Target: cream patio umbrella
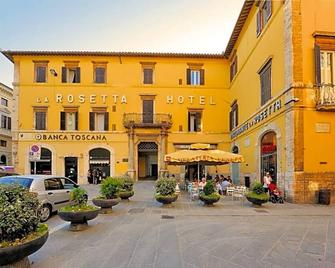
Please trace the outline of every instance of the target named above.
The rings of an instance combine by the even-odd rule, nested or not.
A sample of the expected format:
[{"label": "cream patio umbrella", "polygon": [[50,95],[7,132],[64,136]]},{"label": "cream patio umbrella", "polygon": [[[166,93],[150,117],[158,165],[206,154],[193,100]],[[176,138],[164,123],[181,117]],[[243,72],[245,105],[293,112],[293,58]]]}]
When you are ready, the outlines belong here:
[{"label": "cream patio umbrella", "polygon": [[167,164],[172,165],[184,165],[198,163],[198,179],[199,181],[200,172],[199,168],[200,164],[205,165],[224,165],[230,163],[239,163],[244,162],[243,156],[236,154],[220,150],[216,150],[210,149],[210,144],[205,144],[197,143],[191,145],[190,149],[186,150],[181,150],[168,154],[164,155],[164,160]]}]

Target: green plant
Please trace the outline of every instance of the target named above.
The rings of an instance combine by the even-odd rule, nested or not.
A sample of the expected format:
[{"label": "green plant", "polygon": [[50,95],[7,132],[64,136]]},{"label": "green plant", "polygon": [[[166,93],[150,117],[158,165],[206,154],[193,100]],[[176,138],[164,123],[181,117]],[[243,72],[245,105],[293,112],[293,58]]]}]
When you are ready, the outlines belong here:
[{"label": "green plant", "polygon": [[133,189],[133,185],[134,183],[132,179],[128,177],[122,177],[121,180],[121,184],[120,191],[125,192],[132,191]]},{"label": "green plant", "polygon": [[38,211],[40,206],[38,199],[36,194],[30,192],[26,189],[21,186],[15,185],[1,185],[0,188],[0,243],[4,241],[8,241],[8,242],[24,238],[29,234],[36,231],[38,227],[40,220]]},{"label": "green plant", "polygon": [[163,178],[159,178],[156,182],[155,186],[156,190],[156,193],[164,196],[167,195],[172,195],[175,193],[176,187],[176,181],[173,179]]},{"label": "green plant", "polygon": [[261,200],[266,201],[270,200],[269,199],[269,198],[268,194],[264,193],[264,192],[260,194],[258,194],[254,192],[250,191],[252,192],[247,193],[247,197]]},{"label": "green plant", "polygon": [[75,205],[84,206],[87,204],[87,193],[85,189],[81,188],[75,188],[71,191],[70,196],[70,200],[75,202],[77,204]]},{"label": "green plant", "polygon": [[86,205],[82,206],[78,205],[68,205],[63,207],[59,210],[62,212],[76,212],[87,211],[96,210],[97,208],[97,207],[90,205]]},{"label": "green plant", "polygon": [[210,195],[214,193],[215,193],[215,188],[213,183],[210,179],[205,185],[203,189],[204,194],[206,195]]},{"label": "green plant", "polygon": [[255,181],[252,186],[251,189],[253,190],[251,191],[257,194],[261,194],[264,193],[263,185],[259,182],[257,181]]},{"label": "green plant", "polygon": [[117,197],[122,185],[124,179],[116,177],[115,178],[111,177],[108,177],[101,183],[100,194],[108,199],[112,199]]}]

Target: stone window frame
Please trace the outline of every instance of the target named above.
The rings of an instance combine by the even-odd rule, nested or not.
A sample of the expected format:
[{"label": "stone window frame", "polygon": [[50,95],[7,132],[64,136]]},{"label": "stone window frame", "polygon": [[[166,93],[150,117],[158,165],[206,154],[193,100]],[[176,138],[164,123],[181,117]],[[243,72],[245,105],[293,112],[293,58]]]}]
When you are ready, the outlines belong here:
[{"label": "stone window frame", "polygon": [[[204,64],[202,63],[187,63],[188,66],[186,70],[186,77],[187,85],[194,86],[201,86],[205,85],[205,69],[203,68]],[[192,70],[193,72],[195,71],[199,72],[199,81],[198,83],[194,83],[194,81],[192,81]]]},{"label": "stone window frame", "polygon": [[[141,66],[141,80],[143,85],[151,85],[155,84],[155,68],[156,62],[140,62]],[[146,77],[145,70],[151,70],[151,80],[150,78],[147,82],[146,80]]]},{"label": "stone window frame", "polygon": [[[273,74],[272,69],[272,57],[269,57],[261,67],[258,72],[260,80],[260,100],[261,106],[262,106],[270,100],[271,100],[272,96],[272,79],[273,81],[272,74]],[[269,88],[267,88],[263,85],[267,82],[265,78],[268,71],[270,72],[270,75]]]},{"label": "stone window frame", "polygon": [[230,82],[232,82],[236,76],[238,71],[238,56],[237,58],[236,50],[235,50],[231,58],[230,69]]},{"label": "stone window frame", "polygon": [[[64,66],[62,66],[62,75],[61,79],[63,84],[80,84],[81,82],[81,69],[79,65],[79,61],[64,61]],[[73,82],[69,82],[69,72],[70,70],[74,70],[75,72],[76,77],[75,77]]]},{"label": "stone window frame", "polygon": [[[48,65],[49,61],[47,60],[43,60],[37,61],[39,60],[35,60],[33,61],[34,65],[34,83],[47,83],[48,81]],[[38,79],[38,68],[41,67],[45,68],[45,77],[44,81],[37,81]]]},{"label": "stone window frame", "polygon": [[[33,130],[37,130],[41,131],[49,129],[48,128],[48,106],[33,106],[33,113],[34,117],[33,122]],[[37,128],[37,119],[36,112],[45,113],[45,124],[44,122],[45,128],[43,129]]]},{"label": "stone window frame", "polygon": [[[194,133],[203,132],[203,110],[205,109],[201,108],[188,108],[187,112],[188,130],[189,133]],[[190,119],[191,121],[190,115],[193,113],[200,113],[200,124],[197,124],[196,128],[195,130],[191,130],[191,126]]]},{"label": "stone window frame", "polygon": [[[107,61],[101,62],[96,61],[92,61],[93,65],[93,83],[96,84],[107,84],[107,66],[108,62]],[[98,68],[104,68],[105,72],[104,73],[104,81],[102,82],[97,82],[96,69]]]},{"label": "stone window frame", "polygon": [[258,38],[260,36],[271,17],[272,15],[272,0],[259,0],[256,2],[256,6],[258,6],[258,10],[256,14],[256,34]]}]

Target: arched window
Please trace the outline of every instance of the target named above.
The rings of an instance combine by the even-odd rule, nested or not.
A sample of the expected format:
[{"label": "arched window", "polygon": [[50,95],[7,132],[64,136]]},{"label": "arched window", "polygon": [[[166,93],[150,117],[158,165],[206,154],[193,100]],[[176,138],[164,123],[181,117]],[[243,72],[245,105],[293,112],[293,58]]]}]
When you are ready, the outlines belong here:
[{"label": "arched window", "polygon": [[274,182],[276,182],[277,178],[277,144],[276,133],[272,131],[264,134],[261,140],[261,148],[260,146],[261,154],[261,178],[263,178],[266,172],[269,172]]},{"label": "arched window", "polygon": [[52,174],[52,152],[48,149],[47,148],[41,147],[41,152],[40,159],[35,161],[31,161],[30,164],[31,170],[31,174],[43,174],[48,175]]},{"label": "arched window", "polygon": [[5,155],[2,155],[0,159],[1,163],[1,164],[6,165],[7,163],[7,159]]}]

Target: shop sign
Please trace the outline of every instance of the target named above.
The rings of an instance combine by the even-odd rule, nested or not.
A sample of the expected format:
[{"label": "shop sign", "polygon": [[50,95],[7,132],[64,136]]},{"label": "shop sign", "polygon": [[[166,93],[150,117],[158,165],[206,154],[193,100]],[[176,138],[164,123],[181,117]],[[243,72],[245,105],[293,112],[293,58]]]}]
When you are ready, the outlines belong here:
[{"label": "shop sign", "polygon": [[105,135],[97,134],[36,134],[35,137],[36,140],[49,141],[106,141],[107,139]]},{"label": "shop sign", "polygon": [[41,147],[38,145],[32,145],[31,147],[30,145],[29,156],[29,160],[32,161],[40,160],[41,154]]},{"label": "shop sign", "polygon": [[276,101],[257,114],[249,121],[245,123],[241,126],[235,130],[231,133],[231,137],[232,139],[235,138],[243,133],[255,125],[256,125],[266,119],[271,115],[275,113],[281,109],[282,107],[281,100],[278,100]]}]

